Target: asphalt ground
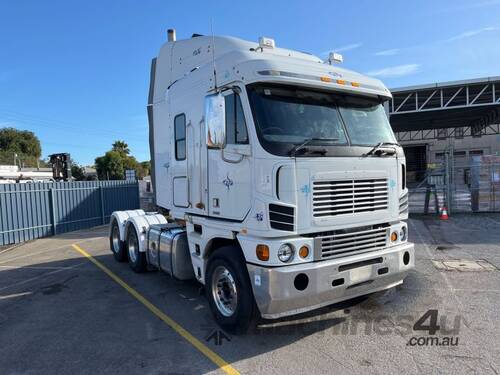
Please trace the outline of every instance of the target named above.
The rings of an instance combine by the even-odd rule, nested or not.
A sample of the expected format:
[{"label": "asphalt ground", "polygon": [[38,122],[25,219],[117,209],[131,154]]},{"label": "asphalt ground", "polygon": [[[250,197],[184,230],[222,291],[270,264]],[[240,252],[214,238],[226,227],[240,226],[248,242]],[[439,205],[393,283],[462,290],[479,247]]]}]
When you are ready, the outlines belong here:
[{"label": "asphalt ground", "polygon": [[[387,292],[353,300],[290,318],[261,322],[246,335],[236,336],[222,333],[213,321],[200,285],[195,282],[179,282],[157,271],[136,275],[127,264],[117,263],[110,252],[106,226],[33,241],[17,247],[0,249],[0,374],[94,374],[98,373],[155,374],[245,373],[280,374],[371,373],[375,374],[406,373],[499,373],[500,366],[500,214],[453,216],[448,222],[431,217],[413,217],[410,221],[410,240],[416,243],[416,267],[401,285]],[[485,260],[493,266],[493,270],[472,271],[438,270],[432,260]],[[415,328],[415,323],[426,313],[428,318]],[[434,325],[440,326],[434,335],[428,334]]]}]

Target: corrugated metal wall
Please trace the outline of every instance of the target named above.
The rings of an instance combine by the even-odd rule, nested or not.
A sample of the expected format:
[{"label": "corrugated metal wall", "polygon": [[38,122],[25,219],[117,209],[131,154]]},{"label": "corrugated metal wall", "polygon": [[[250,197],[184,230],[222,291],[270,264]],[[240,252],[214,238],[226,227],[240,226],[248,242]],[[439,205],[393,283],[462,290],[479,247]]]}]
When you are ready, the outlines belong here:
[{"label": "corrugated metal wall", "polygon": [[0,184],[0,245],[12,244],[47,236],[86,228],[107,223],[112,212],[118,210],[139,209],[139,191],[137,182],[129,181],[85,181],[78,182],[31,183],[27,184]]}]

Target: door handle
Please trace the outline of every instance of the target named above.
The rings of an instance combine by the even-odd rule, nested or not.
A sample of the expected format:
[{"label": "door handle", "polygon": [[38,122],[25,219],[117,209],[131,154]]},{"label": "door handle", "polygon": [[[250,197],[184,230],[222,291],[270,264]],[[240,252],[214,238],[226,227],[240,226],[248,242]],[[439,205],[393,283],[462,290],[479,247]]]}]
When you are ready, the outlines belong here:
[{"label": "door handle", "polygon": [[240,158],[236,160],[228,159],[224,156],[224,150],[225,149],[221,148],[221,156],[222,160],[229,163],[233,163],[235,164],[239,163],[244,159],[244,155],[240,155]]}]

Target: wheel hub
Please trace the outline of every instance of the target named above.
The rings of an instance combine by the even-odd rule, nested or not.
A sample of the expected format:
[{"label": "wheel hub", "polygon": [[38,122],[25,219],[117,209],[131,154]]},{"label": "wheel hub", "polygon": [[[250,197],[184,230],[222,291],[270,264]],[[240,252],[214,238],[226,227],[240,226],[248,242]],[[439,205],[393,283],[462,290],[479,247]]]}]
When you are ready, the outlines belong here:
[{"label": "wheel hub", "polygon": [[237,306],[238,298],[235,280],[230,271],[225,266],[218,266],[215,270],[212,277],[212,293],[214,301],[220,313],[227,317],[231,316],[235,313]]},{"label": "wheel hub", "polygon": [[134,264],[137,260],[137,258],[138,244],[136,235],[132,234],[129,236],[128,243],[128,248],[129,258]]},{"label": "wheel hub", "polygon": [[112,237],[113,251],[116,253],[118,253],[120,248],[120,242],[119,229],[117,225],[114,225],[112,231]]}]

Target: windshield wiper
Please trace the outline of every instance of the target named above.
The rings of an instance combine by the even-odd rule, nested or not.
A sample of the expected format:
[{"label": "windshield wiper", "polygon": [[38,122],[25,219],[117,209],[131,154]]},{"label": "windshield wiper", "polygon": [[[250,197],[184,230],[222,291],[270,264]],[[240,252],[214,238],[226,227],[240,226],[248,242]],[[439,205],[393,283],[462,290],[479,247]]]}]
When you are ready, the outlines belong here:
[{"label": "windshield wiper", "polygon": [[[400,144],[392,142],[381,142],[376,145],[368,152],[363,156],[368,156],[374,154],[382,148],[382,147],[387,146],[400,146]],[[394,155],[397,151],[396,149],[391,149],[392,153],[390,153],[390,155]],[[387,152],[384,153],[388,154]]]},{"label": "windshield wiper", "polygon": [[[290,152],[290,156],[295,157],[297,152],[304,148],[312,142],[324,141],[331,142],[337,141],[340,139],[336,138],[309,138],[305,140],[301,144],[294,146]],[[318,153],[325,154],[327,150],[317,150]]]}]

